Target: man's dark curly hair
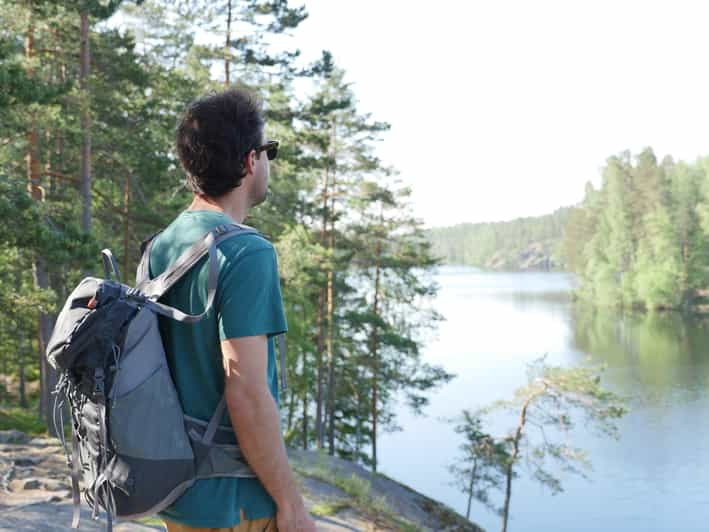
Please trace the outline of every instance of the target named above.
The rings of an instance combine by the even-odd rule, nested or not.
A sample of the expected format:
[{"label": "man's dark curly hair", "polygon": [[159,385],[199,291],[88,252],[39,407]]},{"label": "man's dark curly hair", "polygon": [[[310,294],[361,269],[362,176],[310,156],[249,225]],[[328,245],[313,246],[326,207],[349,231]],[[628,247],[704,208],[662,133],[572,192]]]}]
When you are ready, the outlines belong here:
[{"label": "man's dark curly hair", "polygon": [[248,152],[262,144],[264,124],[260,99],[247,90],[238,88],[208,95],[192,102],[183,117],[177,129],[176,138],[177,152],[182,165],[187,174],[187,185],[195,193],[217,198],[240,186],[242,178],[246,175],[245,157]]}]

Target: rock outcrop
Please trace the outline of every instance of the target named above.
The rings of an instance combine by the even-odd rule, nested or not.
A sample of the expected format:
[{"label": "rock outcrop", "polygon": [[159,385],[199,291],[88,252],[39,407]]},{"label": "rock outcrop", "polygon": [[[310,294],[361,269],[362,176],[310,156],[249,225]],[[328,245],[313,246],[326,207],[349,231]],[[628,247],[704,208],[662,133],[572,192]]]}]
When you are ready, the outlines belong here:
[{"label": "rock outcrop", "polygon": [[[319,530],[337,532],[350,531],[401,530],[464,531],[478,532],[482,530],[442,504],[422,495],[395,481],[372,473],[351,462],[308,451],[290,450],[290,456],[308,508],[315,517]],[[61,446],[54,439],[32,438],[18,431],[0,431],[0,528],[0,532],[18,531],[47,532],[69,531],[72,511],[70,483],[65,455]],[[161,522],[155,518],[134,522],[122,522],[113,528],[118,532],[163,530]],[[104,520],[92,521],[88,508],[83,504],[81,531],[97,531],[106,529]]]}]

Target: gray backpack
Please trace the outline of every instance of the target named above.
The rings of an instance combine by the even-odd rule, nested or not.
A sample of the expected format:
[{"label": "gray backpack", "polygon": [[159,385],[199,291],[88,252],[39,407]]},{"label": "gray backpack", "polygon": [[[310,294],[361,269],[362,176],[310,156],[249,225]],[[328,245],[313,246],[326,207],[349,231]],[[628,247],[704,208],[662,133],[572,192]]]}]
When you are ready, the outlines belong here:
[{"label": "gray backpack", "polygon": [[[171,377],[158,327],[158,314],[186,323],[199,322],[211,308],[216,294],[218,277],[217,245],[225,239],[256,232],[253,228],[233,224],[216,227],[184,251],[171,267],[154,279],[149,279],[149,254],[155,235],[143,244],[135,289],[121,283],[115,260],[109,250],[102,251],[106,279],[85,277],[69,296],[57,320],[46,354],[50,364],[61,374],[56,390],[55,412],[61,416],[65,399],[71,408],[72,450],[66,454],[70,463],[74,508],[72,527],[78,528],[80,512],[79,480],[83,476],[84,496],[96,519],[101,508],[106,512],[108,531],[112,529],[113,517],[133,519],[159,512],[171,504],[197,480],[216,477],[254,477],[253,473],[243,458],[232,429],[219,425],[226,408],[223,397],[209,421],[185,416]],[[189,315],[157,301],[205,255],[208,255],[208,301],[202,315]],[[281,382],[285,386],[285,344],[279,337]],[[62,420],[57,428],[65,447]]]}]

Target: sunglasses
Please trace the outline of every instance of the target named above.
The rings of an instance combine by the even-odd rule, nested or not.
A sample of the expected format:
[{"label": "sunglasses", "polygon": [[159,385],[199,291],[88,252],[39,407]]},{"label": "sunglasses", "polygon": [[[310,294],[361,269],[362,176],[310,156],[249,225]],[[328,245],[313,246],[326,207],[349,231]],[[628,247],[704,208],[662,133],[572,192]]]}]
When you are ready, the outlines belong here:
[{"label": "sunglasses", "polygon": [[269,160],[274,160],[277,156],[278,152],[279,142],[273,140],[267,142],[264,144],[255,148],[254,149],[258,158],[261,151],[265,151]]}]

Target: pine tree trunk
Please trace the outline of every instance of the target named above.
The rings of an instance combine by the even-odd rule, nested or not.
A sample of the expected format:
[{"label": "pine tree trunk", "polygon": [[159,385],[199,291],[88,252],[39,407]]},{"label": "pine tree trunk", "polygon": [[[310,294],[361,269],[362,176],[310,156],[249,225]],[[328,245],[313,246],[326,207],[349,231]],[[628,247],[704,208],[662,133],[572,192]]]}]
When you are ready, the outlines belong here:
[{"label": "pine tree trunk", "polygon": [[80,122],[82,134],[80,173],[82,201],[82,228],[86,233],[90,233],[92,220],[91,163],[91,137],[90,130],[91,126],[90,115],[88,78],[90,71],[89,23],[88,11],[80,13],[80,62],[79,83],[81,91],[80,116]]},{"label": "pine tree trunk", "polygon": [[232,11],[232,0],[228,0],[227,9],[227,19],[226,40],[224,53],[225,69],[225,77],[224,86],[228,87],[230,83],[230,65],[231,43],[231,33]]},{"label": "pine tree trunk", "polygon": [[[303,378],[302,407],[302,441],[303,449],[308,449],[308,430],[309,426],[308,415],[308,402],[309,398],[308,393],[310,389],[310,375],[307,355],[308,351],[305,349],[301,349],[302,361],[301,365]],[[306,306],[303,304],[303,319],[307,321]]]},{"label": "pine tree trunk", "polygon": [[377,419],[378,415],[377,408],[377,404],[378,382],[376,374],[378,371],[376,354],[373,358],[372,394],[372,466],[372,470],[375,474],[377,471]]},{"label": "pine tree trunk", "polygon": [[335,425],[334,404],[335,394],[334,347],[333,343],[334,331],[334,312],[333,295],[334,274],[332,270],[328,272],[327,299],[327,318],[328,328],[327,345],[328,367],[328,386],[327,409],[328,431],[328,453],[334,456],[334,443]]},{"label": "pine tree trunk", "polygon": [[[308,408],[308,391],[310,388],[310,383],[306,376],[304,386],[304,390],[302,400],[302,445],[304,450],[308,449],[308,431],[309,427]],[[306,358],[305,353],[303,353],[303,361],[304,359],[303,371],[304,377],[307,373],[305,364]]]},{"label": "pine tree trunk", "polygon": [[295,395],[294,391],[290,388],[289,395],[288,413],[287,418],[287,432],[290,432],[292,430],[294,414],[295,414]]},{"label": "pine tree trunk", "polygon": [[466,519],[470,520],[471,505],[473,497],[474,484],[476,477],[477,464],[477,460],[475,460],[473,465],[473,469],[471,473],[471,476],[468,491],[468,497],[466,515]]},{"label": "pine tree trunk", "polygon": [[[57,173],[64,174],[66,169],[65,160],[65,139],[63,130],[61,128],[55,133],[54,142],[54,152],[53,157],[49,160],[47,165],[50,178],[50,188],[49,197],[51,198],[57,195],[59,192],[61,180],[55,178]],[[64,301],[67,296],[67,291],[62,272],[56,270],[50,273],[50,285],[57,295],[57,301]],[[64,84],[67,79],[67,68],[63,60],[57,67],[57,79],[60,84]],[[66,113],[66,105],[63,100],[61,104],[61,113]],[[61,48],[57,47],[56,52],[57,57],[60,57]]]},{"label": "pine tree trunk", "polygon": [[506,532],[509,514],[513,472],[513,468],[519,456],[519,446],[523,433],[526,422],[526,416],[527,410],[531,402],[536,398],[538,394],[533,394],[523,403],[518,424],[513,441],[513,451],[508,461],[506,472],[506,482],[505,499],[502,514],[502,532]]},{"label": "pine tree trunk", "polygon": [[[354,461],[358,462],[360,457],[361,449],[363,416],[362,415],[362,396],[359,390],[355,391],[357,408],[356,411],[354,447]],[[357,380],[360,381],[359,374]]]},{"label": "pine tree trunk", "polygon": [[[60,128],[55,132],[54,139],[54,150],[53,157],[48,162],[49,170],[52,172],[56,170],[60,173],[64,173],[65,166],[64,161],[64,131]],[[66,83],[66,65],[63,61],[59,61],[56,65],[55,79],[57,83],[62,84]],[[50,172],[50,198],[58,192],[59,184],[59,180],[54,177]],[[62,48],[57,45],[55,49],[55,54],[57,58],[61,57]],[[66,114],[66,105],[62,99],[61,108],[61,112]],[[58,42],[58,32],[56,29],[53,32]]]},{"label": "pine tree trunk", "polygon": [[689,283],[689,248],[688,237],[689,236],[685,235],[685,239],[682,243],[682,272],[680,282],[680,291],[682,298],[682,303],[686,300]]},{"label": "pine tree trunk", "polygon": [[[26,343],[25,330],[18,324],[18,333],[19,337],[18,342],[19,387],[20,406],[27,409],[28,405],[26,395],[26,385],[25,362]],[[19,295],[21,289],[21,270],[18,266],[16,270],[16,290]]]},{"label": "pine tree trunk", "polygon": [[[373,472],[377,472],[377,447],[378,393],[379,362],[378,353],[378,327],[375,323],[372,330],[371,345],[372,369],[372,468]],[[373,308],[373,316],[379,317],[379,295],[380,291],[381,259],[382,248],[380,239],[378,237],[375,254],[376,258],[375,271],[375,280]],[[383,211],[380,211],[380,224],[383,220]]]},{"label": "pine tree trunk", "polygon": [[[38,341],[40,361],[40,394],[39,415],[41,419],[47,420],[51,401],[51,393],[57,381],[56,373],[49,365],[45,358],[46,346],[50,337],[53,325],[51,317],[45,314],[41,313],[38,320]],[[42,187],[40,185],[40,164],[38,156],[38,136],[35,116],[32,113],[30,128],[28,134],[28,149],[26,160],[28,187],[28,192],[35,201],[42,201],[44,196]],[[33,269],[36,287],[40,289],[48,289],[48,282],[44,259],[38,254],[34,258]],[[25,53],[30,65],[35,56],[34,39],[34,21],[31,14],[25,41]],[[27,71],[28,78],[32,79],[34,73],[31,66]],[[48,431],[53,435],[53,428],[47,423]],[[32,14],[32,2],[29,2],[29,10]]]},{"label": "pine tree trunk", "polygon": [[[40,312],[38,320],[38,339],[40,362],[40,394],[39,417],[47,422],[47,430],[51,435],[56,436],[53,425],[49,422],[53,401],[52,392],[56,385],[58,380],[56,372],[49,364],[46,358],[46,350],[53,328],[53,318],[49,315]],[[44,259],[39,255],[35,262],[34,267],[35,283],[38,289],[48,289],[48,280],[45,267]]]},{"label": "pine tree trunk", "polygon": [[128,274],[129,270],[129,253],[130,231],[129,205],[130,197],[130,175],[126,174],[124,185],[123,212],[124,235],[123,248],[123,265],[122,280],[125,282],[129,282],[129,278]]},{"label": "pine tree trunk", "polygon": [[26,386],[25,363],[25,339],[24,330],[19,332],[20,337],[19,340],[19,351],[18,355],[19,359],[19,394],[20,406],[23,408],[28,408],[28,404],[26,396]]},{"label": "pine tree trunk", "polygon": [[26,157],[27,165],[27,176],[28,178],[27,187],[29,195],[36,201],[41,202],[43,199],[43,190],[40,184],[40,165],[38,155],[38,136],[34,112],[31,116],[31,126],[28,135],[28,152]]},{"label": "pine tree trunk", "polygon": [[323,447],[324,441],[323,421],[324,383],[324,320],[325,288],[321,287],[319,293],[318,305],[317,326],[318,331],[316,340],[317,360],[317,385],[315,430],[316,432],[316,446],[319,450]]},{"label": "pine tree trunk", "polygon": [[[379,414],[377,407],[379,384],[379,329],[376,324],[372,328],[372,342],[371,346],[372,360],[372,471],[377,472],[377,421]],[[374,305],[372,310],[375,316],[379,316],[379,296],[380,270],[379,255],[377,255],[377,262],[374,283]],[[381,243],[377,241],[377,253],[381,253]]]},{"label": "pine tree trunk", "polygon": [[[334,456],[335,446],[335,393],[336,389],[334,336],[335,332],[334,325],[334,268],[331,264],[327,277],[327,322],[328,326],[327,337],[328,381],[328,393],[327,410],[329,454]],[[335,140],[336,125],[334,119],[331,128],[331,145],[333,149],[333,166],[329,217],[330,221],[330,226],[328,248],[334,260],[335,240],[335,217],[336,183],[336,153]]]},{"label": "pine tree trunk", "polygon": [[[39,157],[38,136],[35,113],[33,112],[30,119],[31,124],[27,137],[28,150],[26,157],[27,189],[29,194],[33,200],[40,202],[43,200],[44,192],[40,182],[41,177]],[[28,58],[34,57],[32,29],[30,29],[27,41],[27,54]],[[31,71],[28,77],[32,78]]]},{"label": "pine tree trunk", "polygon": [[[316,445],[318,449],[324,447],[324,432],[323,417],[324,395],[324,360],[325,329],[324,325],[326,296],[325,287],[321,287],[319,292],[317,322],[317,332],[316,344],[317,354],[317,387],[315,431],[316,429]],[[321,244],[324,248],[326,241],[328,217],[327,203],[329,184],[329,166],[325,167],[324,177],[321,236]]]}]

